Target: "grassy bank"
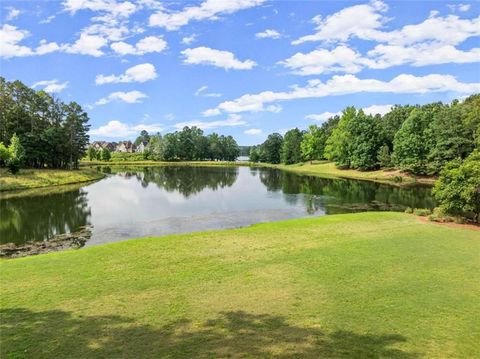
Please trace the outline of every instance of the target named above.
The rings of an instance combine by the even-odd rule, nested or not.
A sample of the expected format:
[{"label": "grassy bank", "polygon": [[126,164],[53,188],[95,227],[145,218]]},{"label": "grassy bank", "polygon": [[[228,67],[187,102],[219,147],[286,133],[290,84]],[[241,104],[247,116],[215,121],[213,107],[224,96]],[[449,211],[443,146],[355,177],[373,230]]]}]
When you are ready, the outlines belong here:
[{"label": "grassy bank", "polygon": [[72,171],[64,170],[36,169],[23,169],[16,175],[12,175],[5,169],[0,169],[0,192],[5,191],[22,190],[45,187],[62,185],[86,182],[100,179],[104,177],[105,174],[87,169],[73,170]]},{"label": "grassy bank", "polygon": [[0,262],[1,270],[1,357],[24,358],[76,357],[80,358],[157,357],[181,358],[224,357],[348,357],[391,358],[442,357],[469,358],[478,356],[480,334],[478,325],[480,293],[480,237],[477,231],[450,228],[418,221],[414,216],[398,213],[363,213],[262,224],[240,229],[144,239]]},{"label": "grassy bank", "polygon": [[341,178],[346,178],[379,182],[397,185],[424,184],[433,185],[436,179],[435,177],[419,176],[413,176],[402,172],[398,170],[385,170],[363,171],[348,169],[338,169],[333,162],[314,162],[313,164],[308,163],[289,165],[274,165],[278,168],[302,174],[313,175],[324,177]]},{"label": "grassy bank", "polygon": [[119,165],[126,166],[207,166],[247,166],[252,164],[248,162],[215,161],[168,161],[170,162],[162,161],[143,160],[135,161],[128,160],[108,161],[109,162],[101,161],[85,161],[85,160],[80,163],[80,167],[105,166],[115,166]]}]

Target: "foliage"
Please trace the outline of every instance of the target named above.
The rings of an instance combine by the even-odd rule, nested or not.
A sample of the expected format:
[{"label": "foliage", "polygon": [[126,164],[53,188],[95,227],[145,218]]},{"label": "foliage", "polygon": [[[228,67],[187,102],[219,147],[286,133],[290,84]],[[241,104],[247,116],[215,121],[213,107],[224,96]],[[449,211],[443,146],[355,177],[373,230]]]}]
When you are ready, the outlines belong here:
[{"label": "foliage", "polygon": [[29,88],[19,81],[9,82],[0,76],[0,141],[9,146],[12,134],[16,134],[25,150],[24,165],[28,167],[42,168],[46,166],[53,168],[70,168],[77,167],[80,159],[85,155],[89,138],[88,133],[89,128],[87,115],[76,102],[64,103],[43,91],[36,91]]},{"label": "foliage", "polygon": [[427,216],[428,216],[432,213],[430,209],[422,208],[416,208],[411,212],[415,215],[424,217]]},{"label": "foliage", "polygon": [[324,128],[320,127],[316,125],[310,125],[308,131],[304,133],[302,141],[300,146],[303,159],[307,161],[320,160],[324,158],[323,154],[326,140],[325,132]]},{"label": "foliage", "polygon": [[13,135],[10,141],[10,145],[8,148],[9,153],[6,162],[10,172],[14,174],[18,173],[20,169],[24,162],[25,155],[25,151],[23,146],[20,141],[20,140],[16,134]]},{"label": "foliage", "polygon": [[283,163],[288,164],[292,164],[301,162],[302,158],[301,145],[303,137],[303,132],[296,128],[291,130],[290,130],[285,133],[281,151],[281,159]]},{"label": "foliage", "polygon": [[0,164],[6,164],[7,162],[10,157],[10,152],[8,148],[2,143],[4,142],[0,142]]},{"label": "foliage", "polygon": [[390,150],[388,145],[386,144],[385,144],[380,147],[378,151],[377,156],[378,163],[381,168],[387,168],[391,167],[392,162],[391,159]]},{"label": "foliage", "polygon": [[447,213],[452,215],[471,216],[475,222],[480,222],[480,152],[476,149],[464,160],[457,159],[447,163],[435,185],[433,192],[436,198],[440,203],[443,210]]},{"label": "foliage", "polygon": [[88,149],[87,154],[90,161],[95,161],[93,160],[97,159],[97,152],[95,148],[91,146]]},{"label": "foliage", "polygon": [[134,142],[135,147],[136,146],[140,145],[140,143],[144,142],[148,143],[150,141],[150,137],[151,137],[147,131],[146,130],[142,130],[139,135]]},{"label": "foliage", "polygon": [[269,135],[265,141],[261,145],[257,146],[253,146],[250,151],[250,160],[254,162],[264,162],[268,163],[279,164],[281,160],[281,154],[283,143],[283,137],[278,133],[274,133]]},{"label": "foliage", "polygon": [[105,148],[101,150],[101,157],[102,161],[106,161],[106,162],[110,161],[111,157],[111,152],[106,148]]}]

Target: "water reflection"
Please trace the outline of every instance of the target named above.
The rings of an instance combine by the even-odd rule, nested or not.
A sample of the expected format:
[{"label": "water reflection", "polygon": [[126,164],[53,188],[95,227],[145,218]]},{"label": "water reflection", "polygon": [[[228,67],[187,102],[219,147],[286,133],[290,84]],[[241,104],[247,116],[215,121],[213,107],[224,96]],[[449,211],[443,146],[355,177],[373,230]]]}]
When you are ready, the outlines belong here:
[{"label": "water reflection", "polygon": [[75,231],[86,225],[93,225],[90,245],[135,237],[244,226],[252,223],[313,215],[319,215],[371,210],[404,210],[407,206],[419,208],[432,208],[435,204],[428,187],[398,188],[369,182],[341,179],[325,179],[265,168],[231,167],[199,167],[169,166],[165,167],[103,167],[98,169],[110,175],[106,179],[84,187],[64,192],[18,198],[0,199],[0,233],[1,243],[13,242],[18,244],[31,240],[46,240],[57,234]]},{"label": "water reflection", "polygon": [[12,242],[18,244],[28,241],[41,241],[49,239],[58,234],[76,231],[81,227],[89,224],[91,214],[85,190],[81,188],[72,191],[50,194],[43,196],[11,198],[11,199],[0,200],[0,212],[1,216],[0,225],[0,244]]}]

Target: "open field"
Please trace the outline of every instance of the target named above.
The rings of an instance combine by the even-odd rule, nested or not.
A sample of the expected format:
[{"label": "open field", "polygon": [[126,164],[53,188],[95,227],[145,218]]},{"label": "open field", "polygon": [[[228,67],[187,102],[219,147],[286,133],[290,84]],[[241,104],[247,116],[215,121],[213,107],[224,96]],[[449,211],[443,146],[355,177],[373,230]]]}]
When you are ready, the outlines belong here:
[{"label": "open field", "polygon": [[103,178],[105,175],[97,171],[83,169],[77,170],[61,170],[39,169],[23,169],[16,175],[12,175],[5,169],[0,169],[0,191],[22,190],[36,188],[62,185],[85,182],[96,180]]},{"label": "open field", "polygon": [[480,330],[478,323],[480,316],[480,235],[478,231],[447,227],[418,221],[414,216],[400,213],[370,213],[339,215],[262,224],[240,229],[143,239],[25,258],[1,261],[1,358],[99,357],[104,358],[132,357],[205,358],[218,357],[331,357],[406,358],[429,357],[473,358],[479,355]]}]

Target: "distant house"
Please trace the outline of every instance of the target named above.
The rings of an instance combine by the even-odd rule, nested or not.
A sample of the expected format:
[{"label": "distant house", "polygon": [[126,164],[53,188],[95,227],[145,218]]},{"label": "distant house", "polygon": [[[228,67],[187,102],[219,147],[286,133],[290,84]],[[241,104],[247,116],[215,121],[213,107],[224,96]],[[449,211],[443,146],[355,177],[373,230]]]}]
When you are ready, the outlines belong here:
[{"label": "distant house", "polygon": [[130,141],[122,141],[117,144],[116,151],[117,152],[132,153],[136,151],[136,146]]},{"label": "distant house", "polygon": [[141,153],[143,153],[145,150],[148,144],[148,142],[147,141],[143,141],[137,146],[136,147],[136,152]]},{"label": "distant house", "polygon": [[117,143],[115,142],[110,142],[106,144],[106,148],[111,152],[115,152],[117,148]]},{"label": "distant house", "polygon": [[94,149],[98,151],[101,150],[106,147],[107,142],[103,141],[94,141],[91,145]]}]

